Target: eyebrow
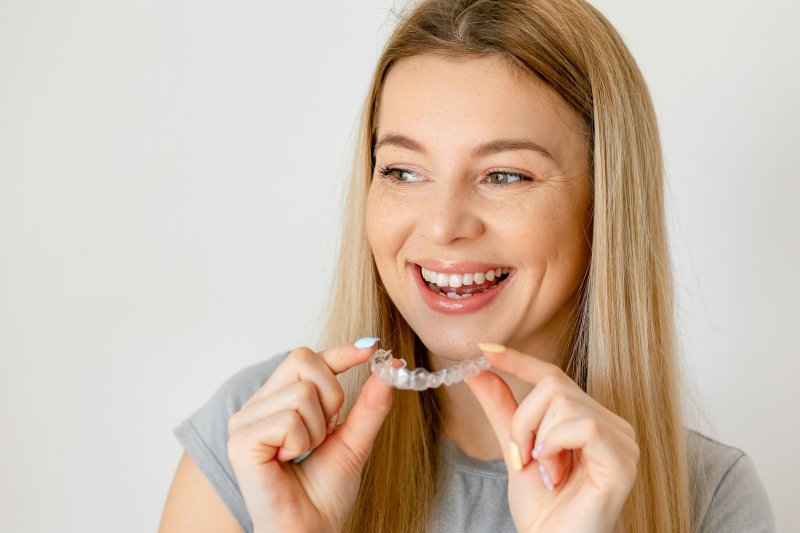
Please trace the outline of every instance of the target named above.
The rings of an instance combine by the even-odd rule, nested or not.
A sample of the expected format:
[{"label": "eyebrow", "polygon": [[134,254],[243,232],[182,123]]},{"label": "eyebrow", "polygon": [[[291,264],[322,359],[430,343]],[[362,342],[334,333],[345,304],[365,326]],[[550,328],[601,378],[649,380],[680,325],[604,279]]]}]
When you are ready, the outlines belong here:
[{"label": "eyebrow", "polygon": [[[519,150],[530,150],[540,153],[555,162],[555,158],[543,147],[536,143],[526,139],[498,139],[476,146],[472,151],[472,157],[482,157],[491,154],[501,152]],[[418,142],[406,136],[395,133],[388,133],[381,138],[375,145],[373,152],[373,157],[380,146],[387,145],[396,146],[425,154],[427,153],[424,147]]]}]

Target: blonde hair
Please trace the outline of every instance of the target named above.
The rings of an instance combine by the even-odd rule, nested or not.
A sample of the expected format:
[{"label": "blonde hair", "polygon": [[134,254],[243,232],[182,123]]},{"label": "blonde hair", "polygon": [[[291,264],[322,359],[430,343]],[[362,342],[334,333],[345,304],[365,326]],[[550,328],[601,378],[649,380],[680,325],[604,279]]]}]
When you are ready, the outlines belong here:
[{"label": "blonde hair", "polygon": [[[563,368],[595,400],[627,420],[635,428],[641,453],[637,478],[617,525],[619,531],[686,532],[693,528],[684,428],[680,407],[677,355],[674,335],[672,281],[663,204],[663,161],[655,113],[644,78],[618,33],[603,15],[583,0],[429,0],[413,5],[395,28],[377,64],[362,114],[351,181],[347,194],[338,269],[323,340],[326,346],[343,344],[367,334],[380,336],[382,345],[404,355],[412,366],[425,365],[426,349],[389,299],[377,272],[365,232],[365,203],[372,176],[377,113],[384,77],[396,60],[427,52],[454,56],[497,55],[542,80],[581,117],[588,146],[592,190],[591,259],[574,314],[574,326]],[[363,471],[359,495],[346,525],[345,531],[419,532],[430,527],[438,479],[439,434],[442,427],[442,402],[435,391],[420,392],[394,391],[394,405],[381,430]],[[369,373],[365,364],[340,376],[348,394],[345,415]]]}]

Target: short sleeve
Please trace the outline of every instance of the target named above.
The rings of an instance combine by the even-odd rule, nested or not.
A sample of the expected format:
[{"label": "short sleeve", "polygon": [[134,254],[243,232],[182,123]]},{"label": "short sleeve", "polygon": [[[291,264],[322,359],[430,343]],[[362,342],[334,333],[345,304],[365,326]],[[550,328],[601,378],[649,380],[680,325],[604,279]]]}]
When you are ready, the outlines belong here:
[{"label": "short sleeve", "polygon": [[699,529],[701,533],[726,532],[771,533],[777,531],[773,514],[768,497],[752,460],[747,454],[741,453],[728,468],[716,488]]},{"label": "short sleeve", "polygon": [[252,533],[252,521],[248,512],[227,454],[228,430],[227,426],[229,418],[264,384],[275,369],[290,352],[285,352],[267,360],[242,369],[225,381],[203,406],[173,429],[173,433],[215,489],[245,532]]}]

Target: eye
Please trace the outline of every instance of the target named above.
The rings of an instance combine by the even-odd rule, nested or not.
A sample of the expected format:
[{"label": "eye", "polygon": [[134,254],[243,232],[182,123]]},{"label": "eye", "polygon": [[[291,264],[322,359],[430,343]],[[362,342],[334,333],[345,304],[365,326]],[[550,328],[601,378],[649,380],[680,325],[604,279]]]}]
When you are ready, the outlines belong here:
[{"label": "eye", "polygon": [[514,183],[525,181],[532,181],[532,178],[518,173],[506,172],[490,172],[485,175],[487,182],[493,185],[510,185]]},{"label": "eye", "polygon": [[423,177],[417,173],[397,167],[385,167],[379,164],[378,173],[385,178],[389,178],[398,183],[409,183],[423,181]]}]

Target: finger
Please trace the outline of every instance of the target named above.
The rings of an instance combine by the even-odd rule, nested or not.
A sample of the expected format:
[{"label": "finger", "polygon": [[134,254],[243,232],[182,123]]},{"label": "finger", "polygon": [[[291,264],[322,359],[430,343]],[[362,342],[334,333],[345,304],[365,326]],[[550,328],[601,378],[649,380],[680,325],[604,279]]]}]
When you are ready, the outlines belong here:
[{"label": "finger", "polygon": [[326,364],[335,375],[343,372],[353,367],[366,362],[379,346],[379,339],[374,337],[367,337],[359,339],[353,343],[339,346],[320,352],[319,355]]},{"label": "finger", "polygon": [[336,454],[349,454],[353,461],[360,466],[364,464],[372,448],[376,436],[391,407],[393,390],[391,386],[382,382],[375,375],[371,375],[365,383],[344,423],[329,437],[331,444],[326,444],[326,451],[329,445]]},{"label": "finger", "polygon": [[569,415],[575,408],[568,402],[579,402],[580,398],[575,398],[577,393],[567,382],[567,378],[555,375],[550,375],[543,378],[520,403],[510,422],[510,432],[511,438],[519,448],[524,466],[530,459],[534,444],[534,432],[537,436],[543,435],[546,430],[548,422],[558,417],[562,418]]},{"label": "finger", "polygon": [[510,421],[518,405],[510,389],[503,379],[493,372],[489,371],[483,371],[477,375],[464,380],[478,400],[492,427],[502,448],[507,465],[509,469],[519,470],[521,466],[518,451],[509,448],[510,440]]},{"label": "finger", "polygon": [[259,420],[282,411],[293,410],[299,414],[309,433],[311,441],[309,445],[313,448],[317,446],[325,439],[327,422],[321,405],[319,395],[316,387],[311,381],[300,381],[287,386],[271,395],[242,409],[230,417],[228,424],[229,433],[234,432],[236,428],[252,424]]},{"label": "finger", "polygon": [[498,344],[490,343],[478,343],[479,347],[489,363],[496,368],[503,370],[529,383],[536,384],[546,376],[555,375],[568,377],[560,367]]},{"label": "finger", "polygon": [[554,456],[565,450],[580,450],[581,459],[595,482],[601,484],[604,480],[607,487],[613,488],[621,483],[633,482],[639,455],[638,449],[633,442],[616,429],[604,425],[595,418],[579,418],[560,423],[551,428],[543,440],[539,455],[540,461]]},{"label": "finger", "polygon": [[260,401],[289,385],[301,381],[310,381],[316,386],[326,419],[330,419],[341,407],[344,401],[344,392],[340,384],[330,369],[320,356],[308,348],[302,347],[291,352],[272,374],[265,384],[244,403],[243,408]]},{"label": "finger", "polygon": [[228,447],[228,453],[232,463],[262,464],[274,460],[285,462],[301,455],[310,445],[310,436],[299,414],[295,411],[288,410],[276,413],[253,423],[239,428],[229,436]]}]

